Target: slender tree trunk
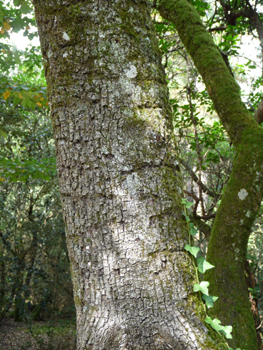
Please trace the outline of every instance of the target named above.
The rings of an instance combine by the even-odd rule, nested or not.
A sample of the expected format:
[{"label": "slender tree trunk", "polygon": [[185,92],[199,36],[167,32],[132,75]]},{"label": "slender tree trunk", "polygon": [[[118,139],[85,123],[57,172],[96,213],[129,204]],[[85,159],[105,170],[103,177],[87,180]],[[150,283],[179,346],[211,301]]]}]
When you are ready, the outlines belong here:
[{"label": "slender tree trunk", "polygon": [[224,192],[214,223],[208,248],[207,260],[216,267],[205,274],[209,281],[211,294],[220,297],[211,311],[211,315],[218,317],[222,323],[233,325],[233,340],[229,342],[232,346],[252,350],[257,350],[257,339],[253,317],[250,307],[245,279],[245,265],[248,240],[254,220],[259,208],[263,192],[263,130],[252,117],[241,100],[239,87],[232,76],[211,36],[205,29],[197,12],[187,0],[160,0],[159,9],[162,16],[175,24],[181,39],[190,54],[206,85],[217,112],[235,148],[235,156],[232,173]]},{"label": "slender tree trunk", "polygon": [[198,313],[202,306],[192,291],[193,278],[189,259],[183,248],[188,239],[185,223],[182,219],[181,194],[181,183],[178,171],[176,151],[171,135],[171,118],[165,76],[161,65],[158,47],[150,16],[150,7],[148,1],[102,0],[70,1],[34,0],[35,8],[44,60],[52,119],[57,152],[57,163],[63,209],[67,230],[67,240],[70,257],[77,317],[78,350],[199,349],[225,348],[216,345],[211,341]]}]

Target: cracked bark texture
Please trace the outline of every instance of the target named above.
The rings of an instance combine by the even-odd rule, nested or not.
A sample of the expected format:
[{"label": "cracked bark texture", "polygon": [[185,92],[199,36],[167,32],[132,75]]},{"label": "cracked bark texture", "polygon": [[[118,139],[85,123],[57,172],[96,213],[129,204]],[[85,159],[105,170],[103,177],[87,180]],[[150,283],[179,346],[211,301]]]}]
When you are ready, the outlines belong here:
[{"label": "cracked bark texture", "polygon": [[192,294],[193,280],[189,256],[182,250],[188,239],[188,234],[182,217],[180,176],[177,171],[176,149],[171,136],[171,117],[166,83],[156,39],[150,16],[150,7],[148,1],[122,1],[89,0],[83,1],[35,0],[34,3],[44,61],[57,155],[57,165],[71,267],[77,316],[77,326],[78,350],[214,349],[219,348],[208,336],[208,331],[195,313],[195,308],[202,308],[196,296]]}]

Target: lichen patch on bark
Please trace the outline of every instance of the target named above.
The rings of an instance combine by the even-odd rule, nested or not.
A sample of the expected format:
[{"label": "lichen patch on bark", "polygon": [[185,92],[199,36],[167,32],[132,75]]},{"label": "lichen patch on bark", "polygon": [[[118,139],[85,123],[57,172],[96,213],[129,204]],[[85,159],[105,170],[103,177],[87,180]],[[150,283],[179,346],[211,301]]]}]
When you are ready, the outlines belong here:
[{"label": "lichen patch on bark", "polygon": [[247,193],[246,189],[242,189],[238,192],[238,196],[240,200],[244,200],[248,195],[248,191]]}]

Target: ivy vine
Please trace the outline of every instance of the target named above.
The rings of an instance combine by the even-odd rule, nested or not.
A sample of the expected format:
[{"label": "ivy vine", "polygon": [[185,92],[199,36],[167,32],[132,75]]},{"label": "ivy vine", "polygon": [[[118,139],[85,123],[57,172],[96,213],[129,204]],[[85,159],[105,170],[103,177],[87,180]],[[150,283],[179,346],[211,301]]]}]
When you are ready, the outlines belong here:
[{"label": "ivy vine", "polygon": [[[207,315],[207,309],[214,307],[214,303],[219,297],[209,295],[209,282],[204,280],[200,281],[199,274],[204,274],[208,270],[215,267],[207,261],[203,256],[196,258],[201,248],[192,245],[192,239],[198,232],[194,225],[190,220],[187,211],[194,203],[190,202],[189,203],[186,199],[182,199],[182,203],[184,207],[184,211],[183,215],[185,216],[189,234],[189,244],[185,245],[184,249],[190,253],[194,258],[192,259],[193,265],[195,269],[197,282],[193,287],[193,291],[199,293],[200,297],[203,302],[205,314],[206,315],[205,322],[221,335],[225,336],[228,339],[233,339],[231,334],[232,330],[232,326],[225,326],[221,325],[221,321],[216,318],[213,319]],[[233,348],[229,348],[229,350],[234,350]],[[235,350],[241,350],[239,347]]]}]

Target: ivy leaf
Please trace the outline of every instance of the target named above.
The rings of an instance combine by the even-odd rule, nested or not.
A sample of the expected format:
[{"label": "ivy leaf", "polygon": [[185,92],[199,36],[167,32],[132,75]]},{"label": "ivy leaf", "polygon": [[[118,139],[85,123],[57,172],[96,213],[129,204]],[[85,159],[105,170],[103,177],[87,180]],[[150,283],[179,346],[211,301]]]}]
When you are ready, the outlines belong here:
[{"label": "ivy leaf", "polygon": [[193,237],[194,236],[198,233],[198,230],[195,228],[193,223],[189,223],[190,229],[190,233]]},{"label": "ivy leaf", "polygon": [[217,319],[213,319],[213,321],[210,317],[206,317],[205,322],[209,324],[210,324],[210,326],[218,332],[224,334],[227,339],[232,339],[232,335],[231,334],[232,330],[232,326],[223,326],[221,325],[221,321]]},{"label": "ivy leaf", "polygon": [[215,267],[213,266],[215,265],[213,265],[206,261],[204,257],[199,257],[197,260],[198,268],[199,272],[203,274],[204,274],[206,270],[208,270]]},{"label": "ivy leaf", "polygon": [[205,301],[207,309],[208,308],[212,308],[214,306],[214,302],[219,298],[215,296],[210,296],[203,294],[202,297],[203,300]]},{"label": "ivy leaf", "polygon": [[196,258],[197,255],[200,249],[200,248],[194,246],[190,246],[188,243],[184,248],[187,252],[188,251]]},{"label": "ivy leaf", "polygon": [[185,216],[186,222],[189,222],[190,220],[189,216],[188,216],[184,213],[182,214]]},{"label": "ivy leaf", "polygon": [[232,339],[232,335],[231,334],[232,330],[232,326],[225,326],[223,327],[222,325],[222,329],[219,331],[224,334],[227,339]]},{"label": "ivy leaf", "polygon": [[194,203],[190,202],[189,203],[186,199],[182,199],[182,205],[183,203],[188,210],[192,205],[193,207]]},{"label": "ivy leaf", "polygon": [[195,293],[196,292],[200,291],[204,294],[208,296],[209,294],[208,287],[210,283],[206,281],[203,281],[199,284],[194,284],[194,285],[193,289]]},{"label": "ivy leaf", "polygon": [[186,208],[188,209],[195,204],[191,202],[186,202],[185,205]]}]

